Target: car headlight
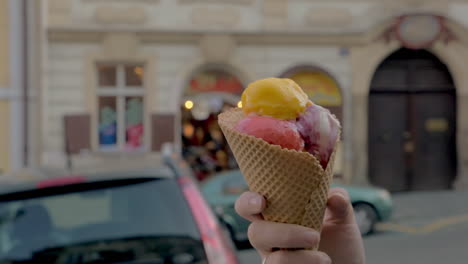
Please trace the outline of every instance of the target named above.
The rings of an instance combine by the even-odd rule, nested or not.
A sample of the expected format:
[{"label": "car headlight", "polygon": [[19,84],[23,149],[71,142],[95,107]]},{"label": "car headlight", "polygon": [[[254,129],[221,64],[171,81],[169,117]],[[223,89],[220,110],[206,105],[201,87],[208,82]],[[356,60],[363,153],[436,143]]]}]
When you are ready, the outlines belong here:
[{"label": "car headlight", "polygon": [[390,201],[391,200],[391,196],[390,192],[389,192],[386,190],[380,190],[379,193],[379,197],[384,200]]}]

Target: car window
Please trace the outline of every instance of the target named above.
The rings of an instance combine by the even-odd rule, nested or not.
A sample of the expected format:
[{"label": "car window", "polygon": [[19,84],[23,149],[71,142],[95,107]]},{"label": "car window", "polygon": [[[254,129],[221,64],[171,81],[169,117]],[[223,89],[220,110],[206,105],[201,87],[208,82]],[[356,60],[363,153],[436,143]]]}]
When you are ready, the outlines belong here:
[{"label": "car window", "polygon": [[[82,193],[71,194],[62,196],[58,196],[42,199],[41,203],[47,210],[50,214],[53,224],[56,228],[65,229],[72,229],[81,227],[87,225],[110,221],[112,218],[112,211],[111,207],[112,203],[111,191],[105,190],[100,190],[97,195],[88,197]],[[85,214],[81,214],[84,212],[88,212]]]},{"label": "car window", "polygon": [[[54,195],[10,201],[0,203],[0,261],[7,259],[25,259],[31,258],[33,252],[40,252],[49,248],[63,248],[63,251],[57,251],[53,254],[68,254],[67,248],[73,248],[78,245],[98,243],[104,241],[121,244],[125,241],[147,239],[151,238],[153,244],[161,240],[168,241],[172,238],[175,242],[171,245],[170,241],[166,247],[160,250],[168,250],[172,247],[180,247],[189,246],[194,249],[202,248],[197,227],[192,217],[191,212],[177,183],[174,179],[160,179],[119,186]],[[141,245],[134,249],[143,252]]]}]

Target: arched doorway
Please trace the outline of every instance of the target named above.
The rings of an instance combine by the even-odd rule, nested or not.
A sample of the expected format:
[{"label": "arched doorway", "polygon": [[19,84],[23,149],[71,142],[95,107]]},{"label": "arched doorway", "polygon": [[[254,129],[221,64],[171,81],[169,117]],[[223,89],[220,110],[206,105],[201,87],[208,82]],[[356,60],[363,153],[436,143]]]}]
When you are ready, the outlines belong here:
[{"label": "arched doorway", "polygon": [[448,69],[436,56],[425,50],[418,50],[400,49],[387,58],[377,69],[371,83],[369,99],[368,139],[369,177],[372,184],[384,187],[392,191],[430,190],[447,189],[451,187],[456,175],[456,93],[454,83]]},{"label": "arched doorway", "polygon": [[182,137],[182,149],[183,155],[192,168],[199,180],[203,180],[217,172],[237,168],[237,164],[217,122],[217,115],[225,109],[236,106],[240,106],[240,97],[244,87],[238,76],[226,67],[218,65],[207,65],[192,74],[187,82],[181,107]]}]

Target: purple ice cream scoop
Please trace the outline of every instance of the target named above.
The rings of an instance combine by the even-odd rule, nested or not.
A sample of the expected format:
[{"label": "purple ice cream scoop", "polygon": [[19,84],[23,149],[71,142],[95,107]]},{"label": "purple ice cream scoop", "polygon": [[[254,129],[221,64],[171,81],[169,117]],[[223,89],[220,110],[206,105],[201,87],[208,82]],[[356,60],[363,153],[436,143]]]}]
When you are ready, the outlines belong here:
[{"label": "purple ice cream scoop", "polygon": [[307,108],[305,112],[299,116],[296,123],[299,132],[305,143],[305,150],[318,158],[323,168],[326,168],[336,143],[340,128],[339,121],[330,112],[330,111],[318,105],[314,104]]}]

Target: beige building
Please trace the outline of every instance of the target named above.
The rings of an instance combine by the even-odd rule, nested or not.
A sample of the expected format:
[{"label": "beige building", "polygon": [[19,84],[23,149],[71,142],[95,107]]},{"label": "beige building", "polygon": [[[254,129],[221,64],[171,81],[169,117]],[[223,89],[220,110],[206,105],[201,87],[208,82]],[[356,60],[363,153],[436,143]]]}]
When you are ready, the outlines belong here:
[{"label": "beige building", "polygon": [[29,101],[32,108],[37,107],[34,99],[29,100],[30,93],[27,90],[28,82],[34,83],[34,78],[27,78],[28,74],[26,68],[33,67],[33,63],[29,66],[29,62],[34,62],[32,55],[30,59],[25,59],[25,53],[30,45],[26,45],[26,37],[30,35],[30,29],[33,29],[28,21],[25,20],[23,14],[35,10],[34,3],[28,4],[23,4],[23,1],[9,0],[0,0],[0,128],[0,175],[6,172],[17,170],[27,165],[30,156],[27,154],[26,145],[34,145],[29,139],[25,111],[28,111],[25,102]]},{"label": "beige building", "polygon": [[[461,115],[468,109],[468,83],[466,62],[468,58],[468,3],[458,0],[413,1],[408,0],[386,1],[223,0],[219,1],[207,0],[51,0],[43,2],[43,24],[46,35],[42,43],[41,122],[38,156],[41,164],[48,166],[66,166],[65,141],[75,165],[111,159],[142,159],[159,150],[163,141],[173,141],[180,147],[201,140],[206,134],[186,121],[190,119],[197,125],[210,118],[209,111],[218,111],[227,105],[236,105],[242,88],[252,80],[274,76],[288,76],[300,82],[314,100],[328,107],[341,118],[343,125],[343,139],[337,164],[337,174],[347,182],[381,185],[395,191],[462,187],[468,185],[468,120]],[[195,140],[181,140],[181,134],[194,136]],[[65,129],[65,116],[70,125]],[[208,123],[207,129],[216,129]],[[69,141],[64,139],[67,131]]]},{"label": "beige building", "polygon": [[8,96],[7,95],[8,91],[9,77],[8,56],[9,42],[8,44],[9,28],[7,6],[7,0],[1,0],[0,5],[0,74],[0,124],[2,128],[8,128],[6,129],[0,129],[0,173],[3,172],[8,171],[10,167],[9,150],[9,133],[10,121]]}]

